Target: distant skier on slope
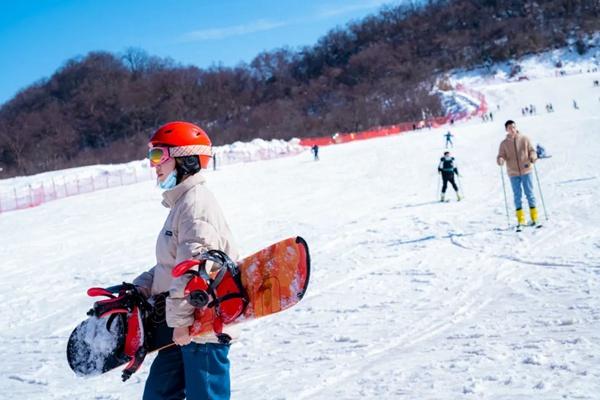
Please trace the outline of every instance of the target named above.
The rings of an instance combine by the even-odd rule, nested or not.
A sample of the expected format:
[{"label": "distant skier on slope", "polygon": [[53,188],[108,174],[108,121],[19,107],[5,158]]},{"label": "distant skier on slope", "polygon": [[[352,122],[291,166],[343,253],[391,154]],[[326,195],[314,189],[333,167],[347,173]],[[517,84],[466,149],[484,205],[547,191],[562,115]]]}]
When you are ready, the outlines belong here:
[{"label": "distant skier on slope", "polygon": [[441,158],[438,167],[438,173],[441,174],[442,180],[443,181],[441,195],[441,202],[445,202],[445,194],[447,187],[449,181],[456,192],[457,200],[460,202],[461,198],[458,187],[454,179],[454,174],[459,175],[458,170],[454,164],[455,160],[454,157],[451,156],[449,151],[444,152],[444,157]]},{"label": "distant skier on slope", "polygon": [[545,149],[542,145],[538,143],[536,146],[536,152],[538,159],[549,158],[553,157],[547,153]]},{"label": "distant skier on slope", "polygon": [[444,135],[446,139],[445,146],[445,148],[448,148],[449,143],[453,148],[453,143],[451,139],[454,135],[449,131]]},{"label": "distant skier on slope", "polygon": [[157,240],[156,248],[157,264],[136,278],[133,282],[146,297],[169,291],[166,303],[166,319],[168,326],[174,328],[173,341],[178,345],[159,351],[152,365],[146,383],[143,396],[143,400],[181,399],[185,397],[190,400],[211,399],[230,399],[230,363],[228,357],[229,343],[236,334],[230,329],[223,328],[221,333],[205,337],[190,337],[189,328],[194,322],[195,309],[183,292],[190,276],[172,278],[172,268],[183,260],[192,258],[209,249],[222,250],[234,260],[239,256],[230,229],[214,196],[206,186],[205,179],[199,171],[207,169],[211,154],[211,142],[207,134],[196,125],[185,122],[171,122],[159,128],[150,139],[148,157],[151,165],[156,171],[159,185],[163,192],[163,205],[171,210]]},{"label": "distant skier on slope", "polygon": [[318,161],[319,160],[318,151],[319,153],[319,148],[317,144],[316,144],[312,146],[311,150],[313,154],[314,158],[314,161]]},{"label": "distant skier on slope", "polygon": [[522,226],[526,225],[525,213],[522,208],[522,195],[524,191],[527,198],[529,207],[531,220],[530,224],[535,227],[538,223],[538,214],[536,206],[536,200],[533,187],[533,177],[532,177],[533,163],[538,159],[536,150],[531,143],[528,137],[521,134],[517,129],[514,121],[508,120],[505,124],[505,129],[507,133],[506,137],[500,144],[496,162],[501,166],[506,164],[507,171],[513,192],[517,221],[517,230],[520,231]]}]

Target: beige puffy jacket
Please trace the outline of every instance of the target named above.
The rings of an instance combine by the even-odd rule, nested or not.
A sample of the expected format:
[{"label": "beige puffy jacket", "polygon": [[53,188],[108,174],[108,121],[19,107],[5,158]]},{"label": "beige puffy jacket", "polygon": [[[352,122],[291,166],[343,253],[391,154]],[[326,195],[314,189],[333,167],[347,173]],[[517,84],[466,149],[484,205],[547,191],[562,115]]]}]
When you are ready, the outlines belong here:
[{"label": "beige puffy jacket", "polygon": [[497,159],[498,166],[506,162],[508,175],[512,177],[525,175],[530,173],[533,168],[533,164],[537,159],[537,154],[528,137],[524,136],[519,133],[513,136],[507,135],[505,139],[500,143]]},{"label": "beige puffy jacket", "polygon": [[[180,262],[193,257],[209,249],[222,250],[234,260],[238,259],[239,255],[230,230],[221,209],[212,193],[206,188],[204,177],[198,173],[191,176],[173,188],[164,192],[162,205],[171,209],[159,235],[156,246],[156,255],[157,263],[153,268],[137,277],[133,283],[146,289],[152,295],[169,291],[166,308],[167,324],[171,327],[184,327],[192,325],[194,309],[184,297],[184,289],[190,278],[188,274],[173,280],[171,274],[172,268]],[[219,342],[214,335],[210,337],[192,338],[197,342]],[[226,327],[223,331],[233,338],[237,335],[237,330]]]}]

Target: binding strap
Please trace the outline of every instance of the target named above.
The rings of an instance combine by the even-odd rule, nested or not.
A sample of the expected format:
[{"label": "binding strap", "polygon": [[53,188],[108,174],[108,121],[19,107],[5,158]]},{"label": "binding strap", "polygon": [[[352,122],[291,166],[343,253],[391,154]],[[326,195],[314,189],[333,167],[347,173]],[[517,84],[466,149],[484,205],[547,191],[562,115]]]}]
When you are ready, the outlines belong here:
[{"label": "binding strap", "polygon": [[[237,264],[230,259],[227,254],[219,250],[210,250],[200,255],[199,260],[186,260],[176,266],[173,270],[173,276],[177,277],[187,273],[191,274],[192,278],[187,285],[188,301],[199,310],[209,307],[214,309],[213,330],[217,336],[222,335],[223,324],[231,323],[244,312],[249,302],[247,294],[242,284],[240,272]],[[206,273],[205,267],[206,260],[213,262],[220,267],[213,279]],[[221,337],[218,341],[229,342],[232,338]],[[191,268],[198,266],[198,271]]]}]

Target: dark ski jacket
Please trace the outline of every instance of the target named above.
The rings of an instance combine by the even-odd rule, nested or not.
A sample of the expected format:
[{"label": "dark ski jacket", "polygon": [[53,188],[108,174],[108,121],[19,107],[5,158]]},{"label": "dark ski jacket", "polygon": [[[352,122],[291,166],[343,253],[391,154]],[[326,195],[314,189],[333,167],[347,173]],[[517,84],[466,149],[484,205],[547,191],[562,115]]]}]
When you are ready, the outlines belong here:
[{"label": "dark ski jacket", "polygon": [[451,157],[447,159],[446,157],[442,157],[438,166],[438,172],[452,173],[456,173],[458,176],[458,170],[454,164],[455,158]]}]

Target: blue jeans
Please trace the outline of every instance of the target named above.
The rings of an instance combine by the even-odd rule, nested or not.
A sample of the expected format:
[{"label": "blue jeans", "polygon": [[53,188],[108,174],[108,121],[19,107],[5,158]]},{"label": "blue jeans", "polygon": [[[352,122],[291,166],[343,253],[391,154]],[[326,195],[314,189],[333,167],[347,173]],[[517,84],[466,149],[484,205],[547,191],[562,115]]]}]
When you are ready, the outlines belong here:
[{"label": "blue jeans", "polygon": [[174,346],[159,352],[151,367],[149,376],[146,383],[142,400],[184,400],[230,400],[230,380],[229,369],[230,365],[228,359],[229,345],[219,344],[199,344],[193,342],[185,346]]},{"label": "blue jeans", "polygon": [[510,182],[512,187],[514,198],[514,202],[516,210],[522,209],[522,195],[524,190],[528,203],[530,209],[536,207],[535,193],[534,195],[532,174],[530,173],[525,175],[510,177]]}]

